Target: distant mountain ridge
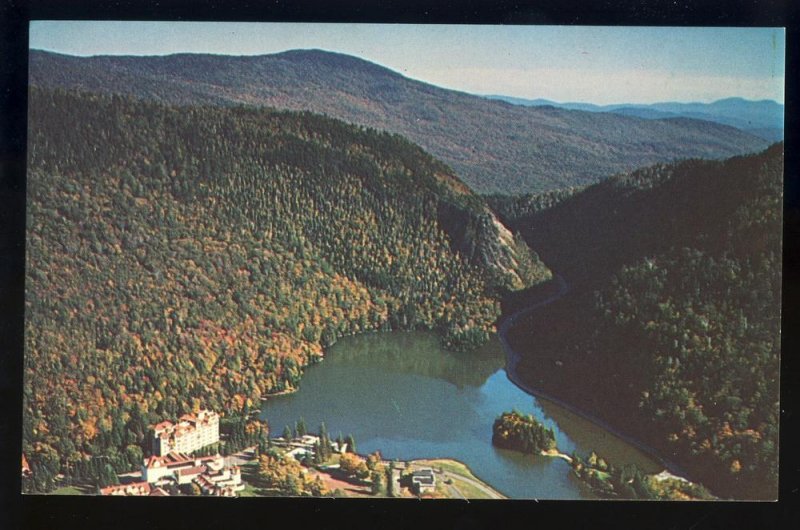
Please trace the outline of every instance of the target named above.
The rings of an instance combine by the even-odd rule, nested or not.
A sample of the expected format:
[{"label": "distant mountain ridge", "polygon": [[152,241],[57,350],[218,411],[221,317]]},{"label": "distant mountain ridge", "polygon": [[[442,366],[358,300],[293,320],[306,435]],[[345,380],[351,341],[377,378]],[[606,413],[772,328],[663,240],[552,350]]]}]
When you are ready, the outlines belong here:
[{"label": "distant mountain ridge", "polygon": [[117,56],[74,57],[31,49],[29,71],[31,85],[125,95],[172,104],[253,105],[314,112],[406,136],[452,167],[463,181],[478,193],[528,193],[591,183],[608,176],[655,163],[688,158],[722,158],[763,149],[769,142],[728,126],[699,120],[647,120],[615,114],[569,111],[562,109],[512,105],[415,81],[386,68],[355,57],[318,50],[296,50],[264,56],[232,56],[185,54],[151,57]]},{"label": "distant mountain ridge", "polygon": [[783,137],[785,106],[772,100],[751,100],[735,97],[722,99],[709,103],[690,103],[668,102],[649,104],[622,104],[602,105],[574,102],[560,103],[546,99],[527,99],[490,94],[487,98],[524,106],[546,106],[574,110],[612,113],[648,119],[660,119],[683,117],[698,119],[732,126],[770,141],[781,141]]}]

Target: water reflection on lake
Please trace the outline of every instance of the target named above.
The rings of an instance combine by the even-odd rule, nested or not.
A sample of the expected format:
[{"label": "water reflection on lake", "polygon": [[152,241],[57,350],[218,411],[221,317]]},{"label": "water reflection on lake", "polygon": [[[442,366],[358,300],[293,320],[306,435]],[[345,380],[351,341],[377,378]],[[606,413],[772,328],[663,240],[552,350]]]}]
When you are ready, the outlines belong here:
[{"label": "water reflection on lake", "polygon": [[442,350],[436,335],[420,332],[393,332],[362,335],[343,339],[333,346],[322,363],[308,368],[296,393],[272,398],[262,406],[262,418],[267,419],[275,436],[302,416],[310,430],[315,430],[323,420],[332,436],[354,434],[359,454],[380,450],[384,457],[402,459],[449,457],[465,462],[476,475],[506,495],[515,498],[570,499],[595,498],[571,474],[567,463],[562,460],[496,449],[491,445],[492,423],[501,412],[513,409],[533,415],[555,430],[558,446],[564,452],[597,450],[615,464],[633,462],[651,471],[658,471],[658,465],[636,449],[597,426],[556,405],[530,396],[509,381],[504,370],[505,357],[500,344],[495,339],[475,352],[459,353]]}]

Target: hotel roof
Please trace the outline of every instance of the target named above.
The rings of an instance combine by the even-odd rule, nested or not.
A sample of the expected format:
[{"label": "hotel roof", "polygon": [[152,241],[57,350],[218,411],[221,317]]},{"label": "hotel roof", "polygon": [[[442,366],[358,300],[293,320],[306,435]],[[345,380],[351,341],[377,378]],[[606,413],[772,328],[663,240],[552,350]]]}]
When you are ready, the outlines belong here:
[{"label": "hotel roof", "polygon": [[201,465],[199,466],[194,466],[189,468],[185,468],[178,470],[178,474],[182,476],[195,475],[201,474],[206,470],[206,466]]},{"label": "hotel roof", "polygon": [[164,466],[171,468],[192,465],[196,462],[202,463],[217,460],[221,458],[219,454],[201,457],[191,457],[184,453],[172,452],[164,456],[159,456],[153,455],[144,461],[145,467],[150,468]]},{"label": "hotel roof", "polygon": [[149,494],[151,490],[151,485],[147,482],[136,482],[133,483],[114,485],[99,489],[100,490],[101,495],[116,495],[120,494],[129,495],[142,495]]}]

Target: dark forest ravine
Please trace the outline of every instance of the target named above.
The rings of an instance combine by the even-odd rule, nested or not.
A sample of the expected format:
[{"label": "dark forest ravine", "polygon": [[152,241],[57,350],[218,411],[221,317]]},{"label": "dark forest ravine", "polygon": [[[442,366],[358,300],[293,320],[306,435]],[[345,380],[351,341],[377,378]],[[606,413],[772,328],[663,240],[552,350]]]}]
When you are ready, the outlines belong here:
[{"label": "dark forest ravine", "polygon": [[560,299],[570,292],[570,285],[561,275],[556,273],[548,286],[539,286],[537,290],[544,293],[528,301],[528,305],[507,316],[501,318],[501,323],[498,329],[498,337],[506,353],[506,365],[505,369],[509,380],[522,390],[534,397],[552,402],[578,416],[590,422],[639,449],[661,464],[669,472],[677,475],[686,476],[687,472],[679,466],[660,455],[652,448],[619,430],[596,416],[536,387],[519,375],[517,369],[522,355],[512,347],[508,339],[508,334],[511,329],[521,318],[526,317]]}]

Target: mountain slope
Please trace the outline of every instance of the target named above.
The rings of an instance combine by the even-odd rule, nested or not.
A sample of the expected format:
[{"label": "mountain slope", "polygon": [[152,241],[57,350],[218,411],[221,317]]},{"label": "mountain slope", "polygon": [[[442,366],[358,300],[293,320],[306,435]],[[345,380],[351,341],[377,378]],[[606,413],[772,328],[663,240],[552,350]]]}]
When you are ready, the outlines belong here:
[{"label": "mountain slope", "polygon": [[[495,273],[484,260],[502,255],[500,272],[515,274],[509,281],[536,282],[550,275],[524,245],[506,241],[506,232],[496,226],[483,201],[468,190],[447,167],[405,139],[309,113],[280,112],[256,108],[172,107],[134,99],[32,88],[29,99],[24,451],[35,473],[28,490],[51,490],[55,473],[73,474],[91,456],[101,457],[119,473],[141,464],[142,449],[148,451],[147,425],[203,406],[235,415],[255,409],[263,396],[296,388],[304,366],[321,358],[324,348],[344,335],[386,329],[431,329],[455,350],[485,343],[500,312]],[[458,217],[471,233],[449,235],[444,226]],[[458,249],[469,242],[474,253],[468,257]]]},{"label": "mountain slope", "polygon": [[[698,233],[704,233],[709,245],[722,238],[718,233],[707,234],[708,226],[721,226],[737,207],[751,198],[754,183],[747,182],[748,171],[755,173],[762,156],[737,157],[723,163],[697,160],[684,161],[678,164],[661,164],[614,177],[582,189],[561,191],[556,201],[551,197],[554,193],[542,195],[542,199],[550,198],[550,208],[536,208],[537,196],[512,199],[492,197],[490,201],[506,224],[523,235],[528,243],[533,245],[552,267],[575,283],[596,283],[616,272],[621,266],[696,238]],[[775,144],[767,153],[781,152],[783,144]],[[726,167],[735,167],[738,173],[730,174]],[[780,198],[780,188],[772,191]]]},{"label": "mountain slope", "polygon": [[644,120],[611,114],[587,113],[548,108],[528,108],[444,89],[406,78],[386,68],[353,57],[315,50],[297,50],[273,55],[240,57],[184,54],[156,57],[101,57],[79,58],[32,50],[30,54],[30,84],[53,88],[76,88],[97,92],[125,94],[169,103],[250,104],[323,113],[354,123],[403,134],[452,167],[468,186],[480,193],[527,193],[593,182],[612,174],[659,162],[692,157],[720,158],[761,149],[767,145],[765,141],[727,126],[692,120]]},{"label": "mountain slope", "polygon": [[720,495],[737,498],[774,499],[777,493],[778,387],[780,349],[783,144],[778,144],[759,154],[722,161],[694,161],[656,166],[609,179],[563,198],[552,207],[508,222],[539,247],[544,260],[572,284],[572,293],[512,330],[511,343],[525,354],[518,371],[530,384],[580,406],[654,446]]},{"label": "mountain slope", "polygon": [[772,142],[783,140],[784,116],[785,109],[783,105],[771,100],[752,101],[741,98],[728,98],[708,103],[687,103],[669,102],[650,104],[630,104],[596,105],[584,103],[559,103],[544,99],[527,99],[492,95],[487,98],[504,101],[517,105],[530,106],[550,106],[558,108],[596,112],[606,112],[646,119],[664,119],[680,117],[709,121],[734,127]]}]

